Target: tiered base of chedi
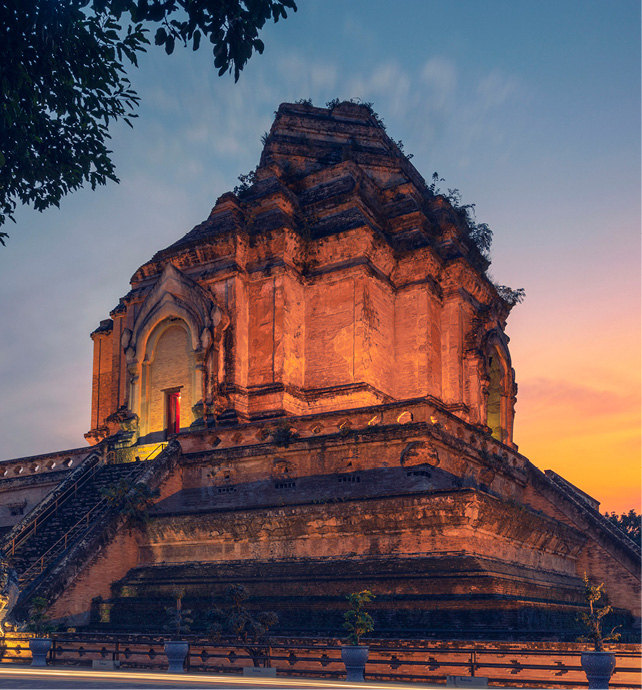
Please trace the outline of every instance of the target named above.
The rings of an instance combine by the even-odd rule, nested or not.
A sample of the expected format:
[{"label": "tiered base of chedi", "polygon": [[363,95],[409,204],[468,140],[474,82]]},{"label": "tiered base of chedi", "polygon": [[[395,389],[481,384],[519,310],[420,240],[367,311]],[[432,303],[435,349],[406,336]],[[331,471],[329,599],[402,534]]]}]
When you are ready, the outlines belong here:
[{"label": "tiered base of chedi", "polygon": [[489,281],[484,232],[420,176],[366,105],[343,103],[329,109],[283,103],[279,109],[257,169],[237,191],[220,196],[208,219],[136,271],[128,293],[92,336],[95,344],[91,441],[95,449],[57,489],[59,496],[95,467],[102,478],[131,470],[130,481],[142,481],[162,492],[144,529],[132,528],[116,509],[97,505],[89,528],[63,549],[53,549],[37,569],[27,550],[30,519],[51,509],[52,494],[11,530],[4,543],[22,572],[23,594],[18,610],[37,594],[48,597],[52,616],[102,629],[160,631],[162,614],[176,586],[186,589],[186,606],[199,614],[232,582],[247,585],[257,608],[277,611],[283,634],[340,634],[346,593],[369,588],[376,596],[371,608],[379,636],[575,639],[576,616],[583,603],[583,574],[605,584],[617,619],[629,630],[639,623],[640,565],[637,547],[600,515],[598,503],[554,473],[543,473],[517,452],[512,433],[516,386],[504,328],[516,294]]}]

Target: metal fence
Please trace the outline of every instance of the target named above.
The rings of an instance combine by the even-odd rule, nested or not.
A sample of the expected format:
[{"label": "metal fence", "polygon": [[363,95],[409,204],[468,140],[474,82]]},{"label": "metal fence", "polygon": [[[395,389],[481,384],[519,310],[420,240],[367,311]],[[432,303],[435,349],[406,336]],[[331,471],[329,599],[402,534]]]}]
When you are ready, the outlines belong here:
[{"label": "metal fence", "polygon": [[[453,643],[442,642],[369,640],[370,653],[366,668],[366,679],[372,681],[395,681],[445,683],[448,675],[486,677],[490,686],[561,688],[589,686],[580,664],[581,646],[576,644],[554,643],[501,643],[497,642]],[[345,674],[339,641],[289,640],[278,638],[265,645],[246,645],[192,638],[186,666],[188,671],[225,674],[242,673],[244,666],[267,665],[277,669],[277,676],[296,677],[343,678]],[[119,661],[121,668],[143,668],[161,671],[167,668],[163,637],[123,635],[55,634],[48,662],[59,666],[91,666],[94,659]],[[641,669],[640,645],[613,645],[611,649],[616,653],[616,668],[610,684],[612,688],[640,688]],[[12,634],[0,639],[0,663],[27,664],[32,661],[28,645],[29,636]]]}]

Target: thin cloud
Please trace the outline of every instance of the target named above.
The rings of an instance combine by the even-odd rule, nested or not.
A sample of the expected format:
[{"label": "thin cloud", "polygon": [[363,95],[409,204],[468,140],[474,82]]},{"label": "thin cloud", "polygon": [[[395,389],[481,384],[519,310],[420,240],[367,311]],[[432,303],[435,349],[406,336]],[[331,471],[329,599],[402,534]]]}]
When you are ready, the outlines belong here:
[{"label": "thin cloud", "polygon": [[369,50],[376,45],[377,39],[376,34],[366,29],[363,22],[358,18],[352,15],[347,15],[343,23],[342,30],[344,38],[354,44],[358,45],[367,50]]},{"label": "thin cloud", "polygon": [[439,57],[432,57],[424,65],[420,74],[420,83],[425,87],[425,96],[432,110],[447,113],[452,112],[456,104],[456,96],[458,81],[456,66],[453,61]]},{"label": "thin cloud", "polygon": [[546,415],[556,419],[561,409],[566,411],[570,414],[586,419],[602,418],[630,413],[639,415],[639,396],[632,393],[620,393],[610,390],[596,388],[586,385],[558,379],[538,378],[520,382],[518,399],[523,398],[528,398],[531,411],[538,416]]},{"label": "thin cloud", "polygon": [[493,70],[491,73],[481,78],[477,85],[478,104],[486,110],[499,107],[505,103],[510,99],[520,94],[521,88],[519,82],[513,77],[504,74],[498,70]]}]

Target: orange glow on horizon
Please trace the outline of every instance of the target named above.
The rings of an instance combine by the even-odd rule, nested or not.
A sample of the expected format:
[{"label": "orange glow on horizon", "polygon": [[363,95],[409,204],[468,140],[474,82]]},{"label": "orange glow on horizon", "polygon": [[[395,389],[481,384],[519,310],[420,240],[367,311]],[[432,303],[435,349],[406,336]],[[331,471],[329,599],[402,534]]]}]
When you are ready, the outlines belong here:
[{"label": "orange glow on horizon", "polygon": [[[514,439],[520,451],[541,470],[551,469],[599,501],[601,512],[627,513],[631,508],[641,512],[641,421],[640,320],[638,299],[631,297],[628,312],[633,317],[596,320],[596,314],[609,315],[609,295],[581,314],[576,313],[572,324],[565,323],[542,329],[540,338],[533,338],[530,329],[527,338],[525,320],[516,319],[518,328],[511,330],[511,351],[519,388],[516,409]],[[547,325],[546,315],[536,309],[527,318]]]}]

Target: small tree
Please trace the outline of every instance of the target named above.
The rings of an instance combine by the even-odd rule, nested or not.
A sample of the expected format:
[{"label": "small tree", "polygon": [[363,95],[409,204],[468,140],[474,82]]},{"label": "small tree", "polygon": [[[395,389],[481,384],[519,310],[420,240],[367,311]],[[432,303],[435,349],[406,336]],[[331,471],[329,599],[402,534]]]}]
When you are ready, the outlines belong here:
[{"label": "small tree", "polygon": [[633,508],[627,513],[623,513],[618,516],[615,512],[605,513],[605,517],[616,527],[622,531],[634,542],[640,547],[642,546],[642,526],[641,517]]},{"label": "small tree", "polygon": [[584,576],[585,594],[585,598],[589,606],[589,613],[581,612],[578,618],[587,628],[587,634],[577,638],[577,642],[591,642],[594,646],[594,651],[599,652],[604,651],[604,643],[611,641],[616,641],[620,639],[621,635],[615,632],[619,626],[615,626],[608,635],[602,636],[602,619],[612,611],[612,605],[607,605],[600,608],[596,608],[597,602],[606,594],[604,590],[604,583],[597,585],[592,585],[585,572]]},{"label": "small tree", "polygon": [[268,630],[278,624],[278,617],[276,613],[269,611],[262,611],[255,614],[243,605],[250,597],[249,591],[243,585],[233,584],[226,591],[224,609],[216,606],[209,612],[208,617],[210,621],[208,632],[211,639],[220,639],[224,631],[237,638],[251,658],[255,667],[261,666],[261,659],[264,667],[269,665],[269,660],[262,652],[261,645],[269,641]]},{"label": "small tree", "polygon": [[144,528],[149,520],[149,510],[153,505],[155,500],[160,494],[159,488],[153,489],[141,482],[135,484],[125,478],[100,490],[102,495],[111,505],[119,507],[119,513],[127,517],[131,526],[140,528]]},{"label": "small tree", "polygon": [[164,627],[165,630],[172,633],[176,640],[180,640],[182,634],[190,632],[190,627],[193,622],[191,615],[191,610],[183,608],[182,603],[185,596],[185,589],[176,589],[172,592],[175,599],[175,606],[166,608],[165,611],[168,617],[168,622]]},{"label": "small tree", "polygon": [[47,601],[44,597],[34,597],[32,604],[29,610],[29,619],[26,626],[27,631],[34,633],[38,638],[47,638],[52,632],[56,630],[57,626],[52,623],[46,612],[48,606]]},{"label": "small tree", "polygon": [[290,443],[296,441],[299,437],[299,432],[291,428],[287,422],[283,421],[273,427],[269,434],[273,443],[277,446],[286,448],[289,447]]},{"label": "small tree", "polygon": [[349,603],[349,609],[344,615],[344,622],[343,627],[347,630],[349,634],[347,638],[349,644],[357,646],[360,645],[360,637],[373,631],[374,627],[374,622],[371,616],[363,610],[364,606],[376,597],[368,590],[364,590],[360,592],[347,595],[347,599]]}]

